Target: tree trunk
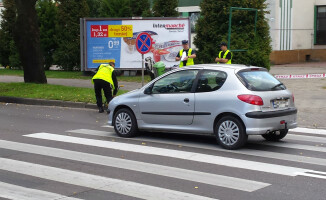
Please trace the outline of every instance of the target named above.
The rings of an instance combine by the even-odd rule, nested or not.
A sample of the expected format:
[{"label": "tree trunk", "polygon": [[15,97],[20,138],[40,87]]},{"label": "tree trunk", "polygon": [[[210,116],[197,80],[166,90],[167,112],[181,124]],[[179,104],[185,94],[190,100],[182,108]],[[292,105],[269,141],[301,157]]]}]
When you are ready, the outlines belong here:
[{"label": "tree trunk", "polygon": [[25,83],[47,83],[43,65],[43,59],[42,52],[40,46],[40,35],[39,31],[37,15],[35,7],[36,0],[15,0],[16,4],[17,12],[17,17],[15,25],[14,34],[14,39],[19,52],[20,57],[21,61],[24,71],[24,79]]}]

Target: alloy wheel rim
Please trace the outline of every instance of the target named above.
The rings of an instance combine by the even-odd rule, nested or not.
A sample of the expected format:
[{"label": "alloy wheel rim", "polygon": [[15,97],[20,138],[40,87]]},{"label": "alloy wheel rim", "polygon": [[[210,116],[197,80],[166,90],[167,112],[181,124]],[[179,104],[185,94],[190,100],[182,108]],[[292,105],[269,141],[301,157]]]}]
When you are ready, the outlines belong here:
[{"label": "alloy wheel rim", "polygon": [[131,117],[126,113],[122,112],[123,113],[119,113],[116,118],[115,122],[116,128],[119,132],[121,134],[128,134],[130,132],[132,125]]},{"label": "alloy wheel rim", "polygon": [[239,139],[240,134],[239,132],[239,128],[237,124],[235,122],[228,120],[229,121],[224,121],[219,127],[218,132],[218,136],[221,142],[226,145],[231,146],[235,144]]}]

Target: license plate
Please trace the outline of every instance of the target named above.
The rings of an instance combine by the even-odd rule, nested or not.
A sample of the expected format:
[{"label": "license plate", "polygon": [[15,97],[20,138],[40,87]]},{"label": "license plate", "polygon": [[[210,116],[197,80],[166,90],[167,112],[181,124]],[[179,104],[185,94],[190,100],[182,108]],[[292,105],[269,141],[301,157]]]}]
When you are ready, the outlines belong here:
[{"label": "license plate", "polygon": [[275,100],[272,100],[273,109],[274,108],[284,108],[288,107],[289,103],[288,99],[282,99],[278,100],[279,99]]}]

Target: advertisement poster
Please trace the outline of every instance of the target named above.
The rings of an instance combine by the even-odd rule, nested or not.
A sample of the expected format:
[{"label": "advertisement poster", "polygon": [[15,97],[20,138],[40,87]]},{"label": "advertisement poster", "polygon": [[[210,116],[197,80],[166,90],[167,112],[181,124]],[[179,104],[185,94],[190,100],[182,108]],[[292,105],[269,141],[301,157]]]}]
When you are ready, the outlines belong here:
[{"label": "advertisement poster", "polygon": [[139,19],[117,20],[115,19],[99,20],[92,19],[92,20],[85,19],[85,29],[86,45],[83,45],[86,51],[86,58],[84,64],[84,69],[89,70],[96,69],[100,64],[104,63],[115,62],[116,68],[127,69],[141,69],[142,65],[141,54],[136,49],[136,39],[139,33],[145,32],[149,34],[154,42],[152,48],[148,53],[144,55],[145,58],[150,57],[156,62],[163,61],[167,68],[172,67],[180,63],[175,61],[175,57],[182,48],[181,41],[190,39],[190,29],[189,18],[161,19]]}]

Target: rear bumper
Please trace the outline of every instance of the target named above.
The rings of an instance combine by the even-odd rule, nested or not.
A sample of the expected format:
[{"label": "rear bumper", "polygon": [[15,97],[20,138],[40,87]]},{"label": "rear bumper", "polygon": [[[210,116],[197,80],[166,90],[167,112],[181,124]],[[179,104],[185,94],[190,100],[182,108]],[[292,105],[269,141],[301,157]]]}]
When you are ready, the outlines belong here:
[{"label": "rear bumper", "polygon": [[[283,110],[285,111],[265,112],[254,112],[246,113],[246,114],[242,116],[244,122],[246,126],[246,131],[248,135],[259,135],[264,134],[268,132],[286,129],[292,129],[297,127],[297,109],[293,108],[294,109]],[[280,122],[282,121],[286,122],[283,124]]]},{"label": "rear bumper", "polygon": [[262,112],[261,111],[253,112],[246,113],[245,116],[249,118],[260,119],[272,118],[285,116],[297,114],[297,109],[295,108],[290,108],[290,109],[278,111]]}]

